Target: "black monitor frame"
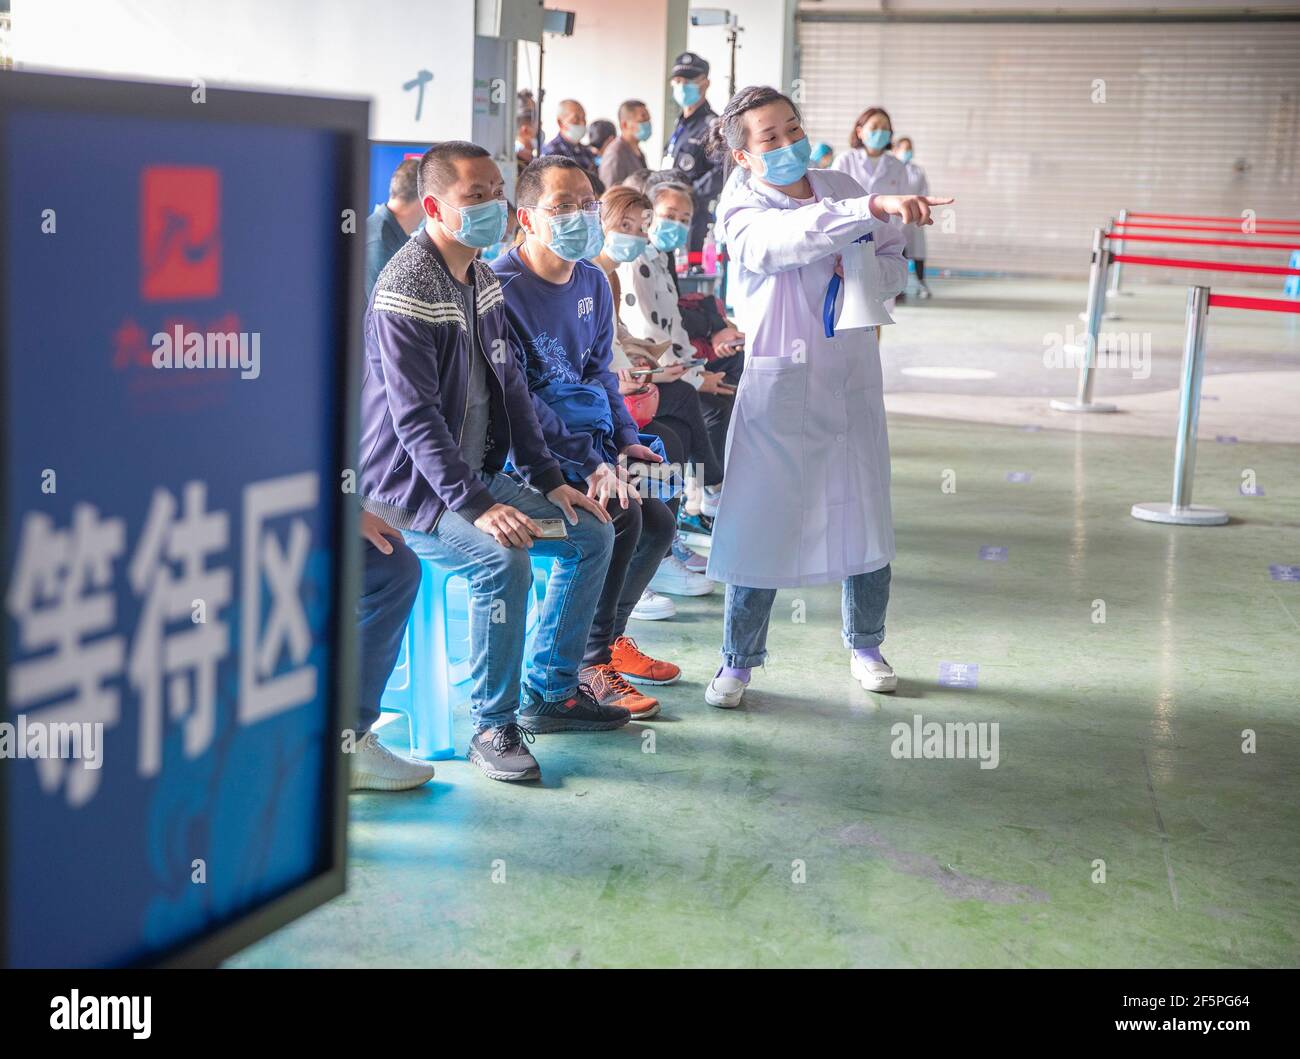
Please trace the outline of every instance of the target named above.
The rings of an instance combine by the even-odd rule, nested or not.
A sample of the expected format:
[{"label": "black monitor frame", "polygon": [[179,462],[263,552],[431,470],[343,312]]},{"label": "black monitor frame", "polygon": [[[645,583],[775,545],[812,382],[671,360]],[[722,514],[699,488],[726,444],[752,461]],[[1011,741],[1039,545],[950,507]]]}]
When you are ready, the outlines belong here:
[{"label": "black monitor frame", "polygon": [[[338,203],[340,235],[348,249],[338,256],[338,286],[345,294],[335,307],[332,327],[338,338],[334,386],[341,402],[333,439],[333,466],[339,471],[354,465],[359,414],[365,203],[367,194],[369,101],[247,91],[206,85],[202,104],[191,101],[197,85],[156,82],[137,82],[4,70],[0,75],[0,157],[4,156],[9,113],[35,109],[187,121],[308,127],[335,133],[341,138],[342,190],[348,201]],[[357,540],[357,507],[336,483],[323,491],[334,502],[338,540],[332,570],[337,589],[330,621],[336,666],[329,694],[325,777],[327,862],[323,870],[291,886],[263,904],[177,946],[153,955],[141,964],[171,967],[211,967],[346,890],[346,838],[349,762],[340,745],[341,731],[353,725],[357,673],[355,604],[360,582],[360,549],[349,545]],[[0,887],[5,887],[10,871],[6,833],[8,764],[0,759]],[[0,430],[0,554],[9,555],[8,485],[3,454],[6,437]],[[0,328],[0,407],[7,398],[9,351],[4,330]],[[0,238],[0,291],[8,291],[9,269],[22,266],[7,259],[7,245]],[[0,900],[0,959],[7,951],[6,905]],[[7,679],[0,679],[0,719],[8,716]],[[342,210],[353,210],[354,230],[350,238],[342,231]],[[8,672],[6,637],[0,637],[0,671]],[[9,189],[0,166],[0,201],[5,201]]]}]

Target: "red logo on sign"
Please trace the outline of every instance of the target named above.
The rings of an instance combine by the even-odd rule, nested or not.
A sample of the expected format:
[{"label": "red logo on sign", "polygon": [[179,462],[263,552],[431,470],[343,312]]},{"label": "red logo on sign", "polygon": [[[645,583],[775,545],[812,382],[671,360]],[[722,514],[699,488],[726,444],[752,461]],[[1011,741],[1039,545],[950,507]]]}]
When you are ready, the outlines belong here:
[{"label": "red logo on sign", "polygon": [[143,170],[141,185],[141,293],[146,302],[216,297],[220,290],[220,176],[214,167],[149,166]]}]

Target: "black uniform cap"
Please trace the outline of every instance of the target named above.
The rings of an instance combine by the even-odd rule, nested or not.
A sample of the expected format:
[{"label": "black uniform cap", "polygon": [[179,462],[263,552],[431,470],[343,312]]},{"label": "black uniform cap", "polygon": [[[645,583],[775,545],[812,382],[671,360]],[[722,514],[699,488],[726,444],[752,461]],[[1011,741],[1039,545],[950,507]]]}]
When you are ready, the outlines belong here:
[{"label": "black uniform cap", "polygon": [[694,79],[708,75],[710,67],[707,61],[693,52],[686,51],[676,57],[672,71],[671,77],[683,77],[689,79]]}]

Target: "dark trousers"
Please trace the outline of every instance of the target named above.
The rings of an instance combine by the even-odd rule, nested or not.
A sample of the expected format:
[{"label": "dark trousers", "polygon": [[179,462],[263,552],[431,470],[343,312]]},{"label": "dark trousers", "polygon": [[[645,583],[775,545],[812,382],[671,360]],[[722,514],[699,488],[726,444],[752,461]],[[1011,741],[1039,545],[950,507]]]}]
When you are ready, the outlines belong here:
[{"label": "dark trousers", "polygon": [[415,553],[402,541],[384,537],[393,547],[392,555],[384,555],[368,542],[363,541],[364,563],[362,591],[357,605],[359,662],[359,706],[358,735],[368,732],[380,715],[380,701],[399,654],[411,610],[421,582],[421,564]]},{"label": "dark trousers", "polygon": [[[677,426],[662,418],[657,417],[641,429],[641,433],[657,435],[663,443],[668,463],[680,468],[689,460],[688,451]],[[681,500],[680,496],[664,502],[675,520],[677,515]]]},{"label": "dark trousers", "polygon": [[631,612],[649,583],[670,545],[675,531],[675,517],[662,501],[643,496],[641,504],[631,501],[625,510],[615,498],[606,505],[613,519],[614,542],[604,585],[591,626],[583,666],[609,663],[613,641],[624,633]]},{"label": "dark trousers", "polygon": [[[704,418],[714,449],[725,458],[726,440],[735,401],[734,395],[722,395],[699,393],[699,398]],[[744,353],[736,353],[710,362],[705,366],[705,371],[724,372],[724,382],[734,387],[739,384],[744,365]]]},{"label": "dark trousers", "polygon": [[674,462],[691,462],[699,467],[705,485],[715,486],[723,481],[723,466],[719,450],[714,445],[704,413],[704,398],[710,396],[700,394],[688,383],[679,380],[659,385],[660,400],[656,417],[645,429],[647,433],[661,433],[656,426],[665,426],[678,436],[685,448],[685,456],[679,461],[669,458]]}]

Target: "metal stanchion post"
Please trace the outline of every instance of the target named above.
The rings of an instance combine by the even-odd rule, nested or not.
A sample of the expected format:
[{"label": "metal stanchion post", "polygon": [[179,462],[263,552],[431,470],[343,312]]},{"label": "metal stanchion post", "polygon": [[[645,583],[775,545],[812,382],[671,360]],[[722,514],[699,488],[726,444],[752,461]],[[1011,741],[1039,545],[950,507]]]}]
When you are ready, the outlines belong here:
[{"label": "metal stanchion post", "polygon": [[1135,504],[1130,511],[1133,516],[1141,520],[1178,525],[1220,525],[1228,522],[1228,514],[1221,509],[1191,504],[1202,380],[1204,372],[1205,338],[1209,304],[1210,287],[1194,286],[1188,292],[1185,342],[1180,395],[1180,412],[1176,445],[1173,490],[1170,504],[1155,502]]},{"label": "metal stanchion post", "polygon": [[[1121,290],[1123,262],[1112,262],[1108,297],[1116,297],[1130,293]],[[1112,255],[1123,254],[1124,246],[1122,235],[1110,241]],[[1128,213],[1127,209],[1122,209],[1118,216],[1118,223],[1122,225],[1126,224]]]},{"label": "metal stanchion post", "polygon": [[1118,411],[1114,404],[1093,402],[1092,398],[1100,327],[1104,305],[1110,254],[1102,228],[1094,229],[1093,247],[1086,318],[1086,330],[1082,346],[1066,347],[1080,356],[1080,372],[1076,400],[1051,400],[1051,407],[1058,411],[1106,413]]},{"label": "metal stanchion post", "polygon": [[[1121,266],[1112,260],[1117,251],[1112,235],[1116,221],[1112,218],[1107,221],[1106,226],[1103,230],[1103,243],[1108,250],[1107,267],[1107,276]],[[1103,290],[1102,320],[1115,320],[1120,318],[1117,312],[1107,308],[1105,300],[1109,295],[1109,289]],[[1089,316],[1090,306],[1079,314],[1079,319],[1086,322]],[[1105,282],[1102,287],[1106,288]]]}]

